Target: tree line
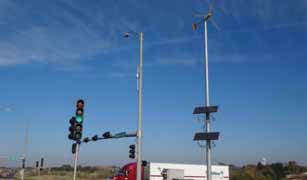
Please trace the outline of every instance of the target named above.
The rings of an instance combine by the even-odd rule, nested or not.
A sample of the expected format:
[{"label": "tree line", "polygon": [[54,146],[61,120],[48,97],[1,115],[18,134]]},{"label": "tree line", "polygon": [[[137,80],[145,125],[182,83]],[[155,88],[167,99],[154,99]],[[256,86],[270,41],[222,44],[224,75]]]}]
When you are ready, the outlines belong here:
[{"label": "tree line", "polygon": [[296,179],[307,180],[307,174],[303,174],[307,172],[307,167],[299,165],[294,161],[290,161],[287,163],[274,163],[266,165],[259,163],[256,165],[247,165],[242,167],[230,166],[230,179],[233,180],[277,180]]}]

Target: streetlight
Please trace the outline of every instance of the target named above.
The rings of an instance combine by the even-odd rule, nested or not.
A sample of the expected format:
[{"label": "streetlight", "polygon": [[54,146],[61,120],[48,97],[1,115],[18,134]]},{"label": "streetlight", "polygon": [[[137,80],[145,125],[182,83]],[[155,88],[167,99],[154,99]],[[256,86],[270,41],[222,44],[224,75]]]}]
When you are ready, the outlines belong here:
[{"label": "streetlight", "polygon": [[141,176],[142,168],[141,170],[142,158],[142,81],[143,57],[143,32],[138,32],[130,31],[125,33],[124,34],[124,38],[129,38],[132,34],[135,38],[136,36],[139,40],[139,62],[137,70],[138,91],[138,117],[137,136],[137,180],[141,180]]}]

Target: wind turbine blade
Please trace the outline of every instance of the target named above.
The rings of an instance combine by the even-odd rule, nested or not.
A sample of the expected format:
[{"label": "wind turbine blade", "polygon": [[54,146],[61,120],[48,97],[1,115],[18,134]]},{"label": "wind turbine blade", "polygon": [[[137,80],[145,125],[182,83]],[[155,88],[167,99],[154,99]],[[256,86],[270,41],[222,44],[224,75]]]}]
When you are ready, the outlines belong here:
[{"label": "wind turbine blade", "polygon": [[221,29],[218,25],[213,18],[212,16],[210,19],[210,20],[214,27],[219,31],[221,31]]},{"label": "wind turbine blade", "polygon": [[210,0],[205,1],[207,2],[208,6],[209,13],[210,12],[211,12],[213,8],[214,4],[214,0],[211,0],[211,3]]}]

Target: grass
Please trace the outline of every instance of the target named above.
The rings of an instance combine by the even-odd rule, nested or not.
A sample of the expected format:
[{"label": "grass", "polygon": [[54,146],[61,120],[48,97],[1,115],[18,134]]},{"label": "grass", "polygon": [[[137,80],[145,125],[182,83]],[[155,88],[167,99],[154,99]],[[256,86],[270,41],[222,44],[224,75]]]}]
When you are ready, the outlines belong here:
[{"label": "grass", "polygon": [[[72,180],[73,176],[71,175],[72,176],[67,175],[63,176],[55,175],[41,175],[43,176],[38,176],[26,177],[25,180]],[[100,180],[105,179],[104,177],[94,176],[85,175],[81,176],[77,176],[77,179],[80,180]]]},{"label": "grass", "polygon": [[[71,171],[64,171],[60,170],[62,171],[43,171],[40,176],[35,175],[35,173],[29,173],[25,178],[25,180],[72,180],[73,178],[73,172]],[[113,174],[114,173],[110,169],[104,168],[106,169],[98,169],[94,171],[83,171],[77,173],[77,179],[80,180],[102,180],[112,176]]]}]

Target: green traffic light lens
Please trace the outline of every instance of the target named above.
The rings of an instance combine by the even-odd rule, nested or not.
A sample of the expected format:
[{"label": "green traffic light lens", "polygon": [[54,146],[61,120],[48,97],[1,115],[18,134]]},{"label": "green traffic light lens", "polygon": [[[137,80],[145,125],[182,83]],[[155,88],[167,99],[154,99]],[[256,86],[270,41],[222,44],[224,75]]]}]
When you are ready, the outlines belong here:
[{"label": "green traffic light lens", "polygon": [[83,121],[83,117],[81,116],[76,116],[76,120],[79,124],[80,123]]}]

